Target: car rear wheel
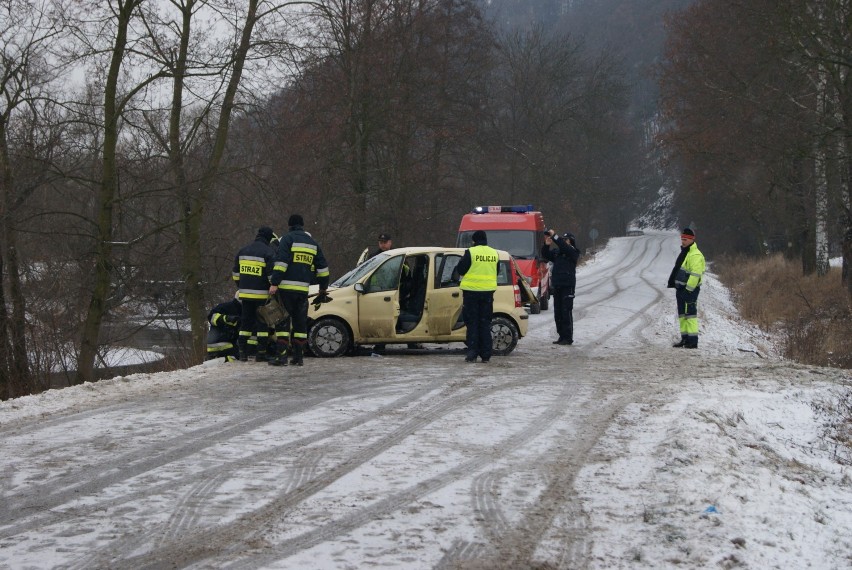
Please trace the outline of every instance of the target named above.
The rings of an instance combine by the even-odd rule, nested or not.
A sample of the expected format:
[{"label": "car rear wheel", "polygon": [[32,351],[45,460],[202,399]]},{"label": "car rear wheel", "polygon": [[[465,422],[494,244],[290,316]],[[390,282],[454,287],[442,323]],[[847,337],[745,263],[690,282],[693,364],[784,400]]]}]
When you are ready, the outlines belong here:
[{"label": "car rear wheel", "polygon": [[496,355],[503,356],[507,355],[512,352],[517,345],[519,338],[519,333],[515,324],[505,317],[498,316],[493,318],[491,323],[492,343],[492,353]]},{"label": "car rear wheel", "polygon": [[321,319],[314,323],[310,330],[308,340],[308,345],[311,351],[315,356],[322,357],[335,357],[343,355],[349,348],[351,343],[351,336],[345,324],[334,318],[327,318]]}]

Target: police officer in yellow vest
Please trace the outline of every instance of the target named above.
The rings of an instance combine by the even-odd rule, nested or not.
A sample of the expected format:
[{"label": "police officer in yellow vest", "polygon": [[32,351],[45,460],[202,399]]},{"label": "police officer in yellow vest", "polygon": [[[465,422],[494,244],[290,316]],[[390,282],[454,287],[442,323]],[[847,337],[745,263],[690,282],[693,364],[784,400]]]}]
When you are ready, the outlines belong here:
[{"label": "police officer in yellow vest", "polygon": [[698,348],[698,335],[699,331],[697,311],[697,301],[705,269],[705,258],[695,242],[695,235],[692,229],[686,227],[681,233],[681,250],[669,278],[668,287],[676,289],[676,296],[681,340],[672,346],[693,349]]},{"label": "police officer in yellow vest", "polygon": [[457,267],[458,273],[463,276],[460,287],[463,293],[463,317],[467,328],[466,335],[467,351],[465,361],[473,364],[479,356],[484,364],[490,361],[492,350],[491,324],[493,308],[493,296],[497,288],[498,254],[496,250],[487,246],[487,234],[479,229],[472,236],[473,246],[466,251]]}]

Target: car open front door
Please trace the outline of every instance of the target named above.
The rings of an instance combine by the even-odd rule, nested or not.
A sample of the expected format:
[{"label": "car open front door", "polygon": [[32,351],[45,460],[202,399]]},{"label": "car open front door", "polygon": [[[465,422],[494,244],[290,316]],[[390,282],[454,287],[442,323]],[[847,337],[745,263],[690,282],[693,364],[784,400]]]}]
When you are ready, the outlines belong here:
[{"label": "car open front door", "polygon": [[358,295],[358,325],[362,339],[390,339],[396,337],[395,326],[400,313],[399,296],[399,290],[400,270],[404,256],[397,255],[392,257],[382,264],[363,282],[364,291]]},{"label": "car open front door", "polygon": [[437,253],[434,259],[434,273],[433,288],[429,295],[426,308],[430,335],[451,335],[455,325],[460,319],[462,308],[462,299],[460,287],[460,277],[455,273],[455,269],[461,259],[461,255]]}]

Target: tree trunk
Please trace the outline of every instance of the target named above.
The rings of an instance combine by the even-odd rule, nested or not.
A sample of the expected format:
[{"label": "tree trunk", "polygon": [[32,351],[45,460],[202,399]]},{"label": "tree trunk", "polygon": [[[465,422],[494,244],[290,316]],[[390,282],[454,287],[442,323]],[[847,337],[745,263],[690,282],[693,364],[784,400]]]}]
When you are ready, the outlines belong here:
[{"label": "tree trunk", "polygon": [[29,365],[26,335],[26,304],[22,286],[17,248],[16,228],[12,220],[13,198],[13,179],[6,135],[6,115],[0,124],[0,170],[2,178],[2,206],[0,206],[0,217],[3,221],[2,249],[3,266],[7,289],[11,300],[12,310],[10,315],[7,311],[5,294],[0,294],[0,300],[3,304],[3,310],[0,314],[3,330],[2,337],[3,363],[2,370],[8,374],[6,385],[7,397],[11,398],[33,393],[32,377]]},{"label": "tree trunk", "polygon": [[[9,356],[10,348],[10,341],[8,333],[8,314],[6,309],[4,288],[0,279],[0,402],[11,397],[11,383],[10,360]],[[0,255],[0,275],[4,275],[3,255]]]},{"label": "tree trunk", "polygon": [[[814,164],[815,204],[815,226],[814,233],[816,265],[816,272],[819,277],[827,274],[829,269],[828,234],[829,199],[827,169],[827,153],[824,139],[820,135],[815,142]],[[825,69],[820,65],[817,71],[817,116],[822,119],[826,116],[827,81]]]},{"label": "tree trunk", "polygon": [[183,100],[193,8],[195,4],[194,0],[189,0],[182,9],[182,22],[179,51],[174,70],[172,103],[170,112],[168,153],[172,172],[179,197],[182,215],[182,223],[180,232],[183,256],[182,269],[184,280],[184,300],[189,313],[191,326],[191,362],[197,363],[203,360],[204,349],[205,319],[202,280],[202,266],[200,256],[200,214],[196,215],[202,208],[195,203],[185,167],[184,152],[181,137],[181,120],[183,112]]},{"label": "tree trunk", "polygon": [[842,215],[844,230],[842,240],[842,266],[841,279],[849,294],[850,300],[852,300],[852,194],[849,187],[851,172],[852,159],[846,158],[842,161],[842,168],[844,172],[842,179],[841,195],[843,216]]},{"label": "tree trunk", "polygon": [[185,283],[185,298],[191,321],[193,354],[196,362],[200,362],[205,352],[206,313],[204,305],[203,274],[203,266],[204,252],[202,248],[201,229],[206,199],[215,184],[224,154],[236,94],[241,80],[246,58],[251,45],[251,38],[257,19],[259,0],[249,0],[246,19],[241,35],[239,44],[235,50],[231,73],[222,103],[210,157],[201,181],[197,197],[193,197],[187,188],[183,199],[184,217],[181,224],[183,253],[183,268]]},{"label": "tree trunk", "polygon": [[95,251],[95,274],[93,290],[82,332],[75,384],[94,380],[94,365],[98,350],[101,325],[107,310],[106,301],[109,293],[112,264],[113,218],[113,205],[117,188],[116,150],[119,136],[118,122],[120,114],[118,102],[118,82],[127,41],[127,32],[132,13],[142,0],[128,0],[117,12],[117,31],[105,87],[104,104],[104,117],[103,164],[97,204],[98,209]]}]

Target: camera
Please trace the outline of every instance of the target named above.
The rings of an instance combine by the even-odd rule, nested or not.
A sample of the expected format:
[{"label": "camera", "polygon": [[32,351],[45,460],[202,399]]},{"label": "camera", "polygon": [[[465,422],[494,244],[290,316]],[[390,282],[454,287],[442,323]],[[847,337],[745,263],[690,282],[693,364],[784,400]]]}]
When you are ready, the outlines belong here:
[{"label": "camera", "polygon": [[545,236],[552,237],[553,231],[552,229],[547,229],[543,231],[543,233]]}]

